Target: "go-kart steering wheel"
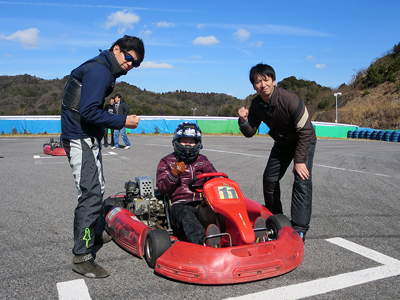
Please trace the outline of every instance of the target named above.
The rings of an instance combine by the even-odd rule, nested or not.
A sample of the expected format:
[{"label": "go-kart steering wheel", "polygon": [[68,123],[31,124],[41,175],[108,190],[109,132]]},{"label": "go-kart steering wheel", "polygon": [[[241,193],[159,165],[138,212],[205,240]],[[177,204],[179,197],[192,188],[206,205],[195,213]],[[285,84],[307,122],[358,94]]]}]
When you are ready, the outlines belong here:
[{"label": "go-kart steering wheel", "polygon": [[211,178],[217,177],[221,177],[228,178],[228,177],[225,173],[221,172],[216,172],[214,173],[203,173],[196,176],[192,179],[190,181],[188,185],[190,191],[195,192],[202,193],[203,191],[202,186],[193,186],[195,182],[203,178],[208,177],[213,177]]}]

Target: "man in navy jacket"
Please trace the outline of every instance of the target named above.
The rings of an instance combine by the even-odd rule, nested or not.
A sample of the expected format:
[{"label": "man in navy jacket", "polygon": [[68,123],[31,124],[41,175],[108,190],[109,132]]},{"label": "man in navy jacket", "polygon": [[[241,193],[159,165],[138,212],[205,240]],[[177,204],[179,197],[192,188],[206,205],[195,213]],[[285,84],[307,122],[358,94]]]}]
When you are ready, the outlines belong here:
[{"label": "man in navy jacket", "polygon": [[104,221],[101,216],[102,200],[105,186],[102,169],[101,146],[100,142],[104,134],[104,128],[109,128],[119,130],[124,127],[133,129],[138,126],[139,118],[135,115],[123,116],[116,114],[111,114],[103,110],[105,98],[111,94],[117,78],[140,65],[144,58],[144,46],[141,39],[125,35],[114,43],[109,50],[103,51],[96,57],[84,63],[72,71],[63,93],[63,102],[61,114],[62,132],[61,136],[73,174],[78,192],[78,204],[75,210],[74,225],[74,240],[72,269],[78,273],[90,278],[101,278],[109,276],[109,272],[94,262],[91,253],[93,246],[109,241],[110,237],[106,238],[102,237],[104,229]]}]

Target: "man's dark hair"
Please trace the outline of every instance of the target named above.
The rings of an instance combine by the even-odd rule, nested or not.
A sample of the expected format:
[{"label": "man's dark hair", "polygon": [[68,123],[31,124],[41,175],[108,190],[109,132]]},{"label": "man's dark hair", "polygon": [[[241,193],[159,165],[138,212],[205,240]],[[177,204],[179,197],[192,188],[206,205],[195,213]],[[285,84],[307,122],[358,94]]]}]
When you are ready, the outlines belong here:
[{"label": "man's dark hair", "polygon": [[122,99],[122,96],[119,94],[115,94],[114,98],[118,97],[118,98]]},{"label": "man's dark hair", "polygon": [[132,50],[135,51],[138,56],[139,63],[140,62],[142,62],[144,58],[145,51],[143,41],[139,38],[131,36],[125,35],[125,36],[119,39],[111,46],[110,51],[117,45],[120,47],[121,51],[123,51],[128,52]]},{"label": "man's dark hair", "polygon": [[269,65],[260,63],[255,66],[252,67],[250,71],[249,78],[252,84],[254,84],[254,82],[256,75],[268,76],[269,77],[274,81],[276,80],[276,75],[274,69]]}]

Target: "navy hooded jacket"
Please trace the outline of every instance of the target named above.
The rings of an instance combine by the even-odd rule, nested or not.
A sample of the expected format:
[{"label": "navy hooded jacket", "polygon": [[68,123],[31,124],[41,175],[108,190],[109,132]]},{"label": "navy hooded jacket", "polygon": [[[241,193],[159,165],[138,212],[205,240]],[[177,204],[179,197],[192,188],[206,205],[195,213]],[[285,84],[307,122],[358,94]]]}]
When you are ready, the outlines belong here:
[{"label": "navy hooded jacket", "polygon": [[79,109],[80,113],[80,122],[73,117],[72,112],[66,109],[62,108],[61,113],[62,139],[81,139],[89,137],[95,137],[100,141],[104,134],[104,128],[108,128],[120,130],[125,126],[126,117],[116,114],[110,114],[103,109],[105,98],[111,94],[114,88],[116,78],[124,74],[113,53],[106,50],[93,59],[100,60],[104,63],[91,63],[91,65],[84,64],[72,71],[71,76],[79,78],[78,73],[83,71],[81,92]]}]

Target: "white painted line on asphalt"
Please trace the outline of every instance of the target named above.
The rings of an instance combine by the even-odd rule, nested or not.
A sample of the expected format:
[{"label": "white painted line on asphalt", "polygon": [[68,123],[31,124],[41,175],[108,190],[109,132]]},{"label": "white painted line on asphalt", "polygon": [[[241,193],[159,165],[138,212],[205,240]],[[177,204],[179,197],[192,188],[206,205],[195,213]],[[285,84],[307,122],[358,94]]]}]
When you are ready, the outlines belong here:
[{"label": "white painted line on asphalt", "polygon": [[381,264],[389,266],[390,265],[396,265],[397,263],[397,267],[400,267],[400,261],[398,260],[368,248],[354,243],[344,239],[340,238],[330,238],[332,239],[327,239],[327,241],[334,244],[353,252],[368,258],[377,262]]},{"label": "white painted line on asphalt", "polygon": [[295,300],[322,294],[382,279],[400,275],[400,261],[370,249],[340,238],[335,238],[326,240],[339,246],[385,265],[367,269],[338,275],[289,286],[282,287],[260,292],[237,297],[228,298],[225,300],[245,300],[249,299],[254,300],[262,299],[287,300]]},{"label": "white painted line on asphalt", "polygon": [[107,153],[103,153],[102,151],[102,155],[116,155],[118,154],[115,152],[109,151],[108,154]]},{"label": "white painted line on asphalt", "polygon": [[[320,167],[333,169],[345,171],[354,172],[372,175],[379,176],[388,177],[392,177],[391,175],[387,175],[383,174],[369,172],[357,170],[348,169],[336,167],[329,166],[316,164],[313,164],[313,166],[317,166]],[[201,151],[207,151],[224,153],[231,154],[239,155],[256,157],[263,158],[267,158],[267,156],[257,155],[244,153],[240,153],[227,151],[218,150],[208,149],[204,149]]]},{"label": "white painted line on asphalt", "polygon": [[84,280],[82,279],[77,279],[79,280],[74,280],[70,281],[57,283],[57,288],[58,292],[59,300],[91,300],[87,286]]},{"label": "white painted line on asphalt", "polygon": [[50,155],[46,156],[34,155],[34,159],[50,158],[57,158],[61,156],[52,156]]},{"label": "white painted line on asphalt", "polygon": [[321,167],[334,169],[339,170],[354,172],[367,174],[379,176],[387,177],[391,177],[393,176],[383,174],[375,173],[374,173],[363,171],[348,169],[336,167],[327,166],[323,165],[313,164],[313,166],[317,166]]}]

